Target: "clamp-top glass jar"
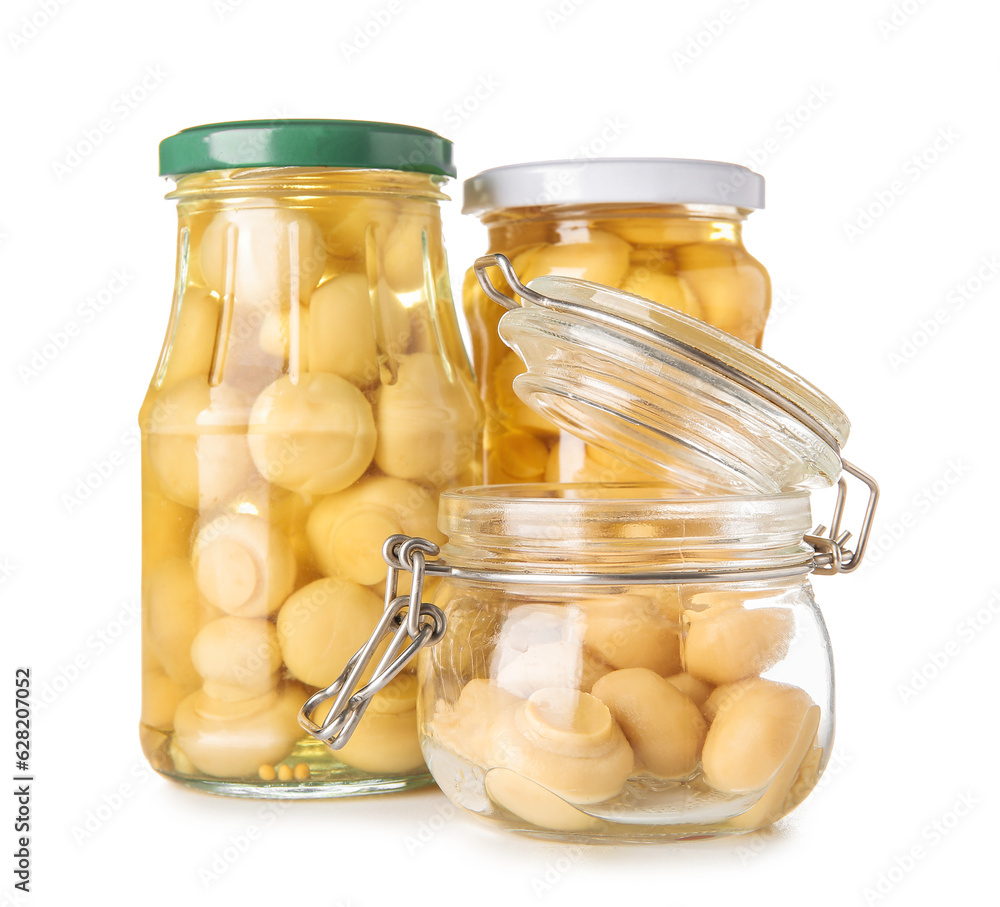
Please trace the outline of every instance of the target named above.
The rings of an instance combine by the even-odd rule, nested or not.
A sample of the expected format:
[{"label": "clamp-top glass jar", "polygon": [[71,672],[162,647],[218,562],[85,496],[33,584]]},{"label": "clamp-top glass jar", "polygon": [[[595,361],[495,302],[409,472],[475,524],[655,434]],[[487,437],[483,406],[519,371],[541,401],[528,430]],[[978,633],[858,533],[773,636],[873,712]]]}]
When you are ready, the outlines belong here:
[{"label": "clamp-top glass jar", "polygon": [[[751,211],[764,206],[764,178],[739,165],[707,161],[670,159],[602,159],[590,161],[555,161],[505,166],[486,171],[465,182],[463,212],[478,215],[489,230],[489,251],[507,256],[525,284],[538,276],[555,275],[579,278],[622,289],[706,321],[759,348],[770,304],[770,282],[766,270],[743,246],[742,223]],[[484,477],[490,483],[643,481],[648,478],[643,469],[590,446],[524,405],[511,386],[524,367],[518,356],[498,341],[497,326],[501,312],[486,296],[470,268],[463,289],[463,305],[471,331],[474,366],[487,413],[484,449]]]},{"label": "clamp-top glass jar", "polygon": [[384,569],[378,552],[386,534],[405,532],[435,537],[439,491],[477,479],[479,406],[453,309],[440,226],[441,185],[453,174],[449,142],[428,131],[404,126],[348,121],[295,120],[219,124],[186,130],[161,143],[161,173],[176,178],[179,225],[176,289],[163,351],[140,414],[143,460],[143,694],[141,737],[145,755],[157,770],[185,784],[219,792],[263,797],[324,796],[398,789],[429,782],[417,740],[414,678],[401,678],[381,720],[374,714],[353,745],[336,756],[303,733],[296,719],[302,701],[335,678],[330,664],[354,651],[373,629],[384,607]]},{"label": "clamp-top glass jar", "polygon": [[[523,485],[457,489],[443,494],[439,526],[449,540],[443,548],[421,539],[392,538],[385,547],[391,585],[400,570],[413,572],[413,595],[420,594],[425,575],[443,577],[430,603],[412,607],[406,595],[392,601],[377,632],[336,683],[307,702],[302,721],[317,737],[339,747],[414,651],[421,649],[419,708],[424,754],[436,781],[456,803],[504,828],[560,839],[648,841],[751,831],[785,816],[812,791],[829,758],[833,732],[833,668],[829,640],[812,592],[810,573],[852,572],[862,561],[879,493],[874,480],[839,457],[849,429],[846,417],[825,395],[768,357],[714,328],[635,296],[573,279],[538,278],[525,288],[503,256],[488,256],[476,263],[487,294],[510,310],[500,322],[500,334],[528,365],[513,387],[525,403],[574,434],[672,480],[672,485]],[[855,551],[840,528],[848,488],[841,471],[865,483],[870,493]],[[811,531],[808,489],[837,483],[840,491],[831,527]],[[494,290],[483,271],[495,262],[525,304],[521,307]],[[376,659],[373,681],[356,691]]]},{"label": "clamp-top glass jar", "polygon": [[833,668],[827,634],[808,580],[813,552],[802,543],[810,528],[809,495],[803,491],[781,495],[694,497],[652,486],[543,486],[461,489],[443,497],[441,525],[449,540],[441,556],[455,572],[445,578],[433,597],[449,624],[442,642],[429,650],[422,668],[421,717],[426,759],[436,781],[455,802],[503,827],[540,835],[632,840],[744,831],[763,827],[789,812],[813,789],[829,758],[833,732]]}]

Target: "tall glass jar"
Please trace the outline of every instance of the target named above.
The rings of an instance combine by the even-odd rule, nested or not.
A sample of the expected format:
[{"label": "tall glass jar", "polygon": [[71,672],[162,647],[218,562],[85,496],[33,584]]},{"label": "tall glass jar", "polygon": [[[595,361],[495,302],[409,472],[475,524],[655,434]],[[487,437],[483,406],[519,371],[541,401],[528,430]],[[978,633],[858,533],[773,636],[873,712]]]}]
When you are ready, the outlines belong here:
[{"label": "tall glass jar", "polygon": [[[506,166],[486,171],[465,182],[463,212],[478,215],[488,230],[488,252],[506,254],[524,282],[545,275],[576,277],[625,290],[705,321],[759,348],[770,304],[770,281],[766,270],[743,246],[742,223],[752,210],[763,207],[763,177],[740,166],[706,161],[666,159],[604,159],[592,161],[556,161]],[[484,461],[485,480],[492,483],[535,481],[564,482],[641,481],[649,477],[640,470],[581,442],[524,406],[512,391],[512,380],[524,370],[521,361],[498,340],[497,325],[501,311],[487,299],[470,269],[463,286],[463,306],[471,330],[473,357],[479,388],[487,409]]]},{"label": "tall glass jar", "polygon": [[352,653],[380,619],[386,591],[380,547],[386,535],[403,531],[434,536],[440,490],[477,479],[480,416],[477,395],[455,318],[440,227],[441,186],[452,173],[449,142],[428,131],[387,124],[314,120],[218,124],[184,131],[161,144],[161,174],[175,177],[179,221],[176,284],[164,346],[141,411],[143,484],[143,688],[141,739],[146,756],[158,771],[184,784],[224,793],[264,797],[331,796],[410,787],[429,780],[418,746],[414,678],[403,675],[387,693],[384,714],[374,711],[353,745],[336,756],[301,731],[296,714],[308,695],[332,682],[330,656]]}]

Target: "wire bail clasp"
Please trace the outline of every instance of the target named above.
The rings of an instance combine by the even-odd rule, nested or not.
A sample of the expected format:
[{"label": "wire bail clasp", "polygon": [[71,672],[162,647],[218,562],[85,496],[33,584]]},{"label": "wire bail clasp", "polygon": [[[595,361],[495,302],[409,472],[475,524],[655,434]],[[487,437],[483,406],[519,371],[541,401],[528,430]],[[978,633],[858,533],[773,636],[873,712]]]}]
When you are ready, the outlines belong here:
[{"label": "wire bail clasp", "polygon": [[492,300],[509,310],[522,307],[516,300],[497,289],[486,273],[488,267],[497,267],[508,284],[519,297],[535,303],[541,303],[549,298],[530,289],[520,281],[509,258],[501,253],[483,255],[476,259],[473,265],[473,269],[479,283],[485,294]]},{"label": "wire bail clasp", "polygon": [[[422,601],[427,556],[436,557],[439,552],[438,546],[425,539],[394,534],[383,545],[383,557],[388,565],[384,612],[368,641],[348,662],[341,674],[332,684],[312,695],[299,711],[298,720],[303,730],[335,751],[346,745],[374,696],[383,689],[399,674],[424,646],[437,644],[446,632],[446,617],[437,606]],[[379,660],[369,681],[358,690],[358,684],[386,638],[391,641]],[[410,595],[397,596],[399,571],[411,572],[413,576]],[[318,722],[315,717],[323,705],[333,700],[328,710]]]},{"label": "wire bail clasp", "polygon": [[814,573],[824,575],[854,572],[861,565],[871,533],[880,492],[878,484],[872,477],[847,461],[842,459],[843,471],[857,478],[868,487],[869,497],[855,549],[852,551],[845,546],[852,535],[850,531],[840,531],[847,495],[847,481],[842,476],[838,483],[838,493],[830,530],[821,524],[803,539],[817,551],[813,559]]}]

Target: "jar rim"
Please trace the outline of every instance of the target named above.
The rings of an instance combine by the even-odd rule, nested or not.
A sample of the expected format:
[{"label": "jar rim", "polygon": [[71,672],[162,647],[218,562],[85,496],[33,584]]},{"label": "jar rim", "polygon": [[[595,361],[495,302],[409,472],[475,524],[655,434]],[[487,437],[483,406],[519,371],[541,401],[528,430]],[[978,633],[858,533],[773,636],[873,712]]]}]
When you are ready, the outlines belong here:
[{"label": "jar rim", "polygon": [[[793,488],[780,492],[707,495],[658,483],[651,478],[650,482],[586,483],[526,483],[465,486],[441,492],[441,499],[475,499],[481,501],[520,501],[533,503],[567,501],[582,503],[619,503],[627,511],[651,504],[676,505],[706,509],[749,503],[765,505],[773,502],[808,501],[810,497],[809,489]],[[621,498],[616,491],[633,490],[636,494]]]},{"label": "jar rim", "polygon": [[540,205],[528,205],[494,208],[479,212],[478,216],[482,224],[489,228],[501,227],[512,222],[537,221],[541,222],[579,220],[668,219],[711,223],[728,222],[738,229],[749,215],[753,213],[753,209],[729,204],[711,204],[696,202],[659,202],[613,201],[609,202],[562,202]]},{"label": "jar rim", "polygon": [[278,166],[207,170],[175,176],[176,186],[164,197],[183,203],[190,201],[264,199],[268,205],[276,204],[274,200],[301,198],[306,199],[334,196],[409,198],[437,202],[451,198],[441,189],[449,178],[432,174],[392,170],[345,167]]},{"label": "jar rim", "polygon": [[651,483],[587,484],[545,484],[471,486],[443,492],[440,496],[438,526],[449,539],[441,554],[450,566],[472,570],[502,569],[507,572],[542,572],[563,575],[640,572],[654,570],[696,573],[719,567],[745,570],[782,568],[809,564],[815,551],[803,541],[811,526],[810,496],[807,490],[795,489],[779,493],[705,496]]}]

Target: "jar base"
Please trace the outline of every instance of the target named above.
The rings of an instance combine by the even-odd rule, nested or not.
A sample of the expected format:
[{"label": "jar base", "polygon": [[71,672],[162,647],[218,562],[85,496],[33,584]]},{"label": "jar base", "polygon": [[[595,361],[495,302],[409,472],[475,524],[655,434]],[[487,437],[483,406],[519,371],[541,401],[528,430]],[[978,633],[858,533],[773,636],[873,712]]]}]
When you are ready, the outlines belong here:
[{"label": "jar base", "polygon": [[548,831],[527,825],[513,824],[509,818],[481,816],[487,820],[493,827],[515,835],[554,843],[597,846],[624,844],[656,845],[722,838],[757,833],[769,827],[758,828],[708,827],[701,826],[685,829],[681,827],[666,827],[661,825],[633,826],[626,831],[620,826],[614,826],[606,833],[564,833]]},{"label": "jar base", "polygon": [[251,799],[291,800],[298,799],[333,799],[373,794],[399,792],[428,786],[434,783],[430,774],[404,778],[394,777],[342,780],[324,777],[304,782],[243,782],[178,775],[160,771],[161,775],[188,788],[217,795]]},{"label": "jar base", "polygon": [[[425,741],[425,754],[443,792],[456,804],[489,823],[492,827],[535,839],[571,844],[665,843],[717,838],[752,833],[768,828],[799,805],[816,785],[821,769],[823,750],[817,746],[808,765],[803,765],[796,783],[778,803],[770,803],[763,812],[758,802],[768,802],[759,793],[726,796],[693,779],[686,782],[657,781],[649,778],[633,778],[619,797],[596,804],[575,806],[532,784],[531,788],[544,793],[543,799],[518,799],[517,794],[524,795],[526,789],[514,790],[514,805],[497,801],[488,781],[491,771],[451,752],[432,739]],[[523,816],[511,810],[520,808],[529,810]]]},{"label": "jar base", "polygon": [[[265,780],[257,776],[237,777],[215,777],[199,772],[191,766],[186,772],[172,755],[172,735],[141,726],[141,736],[144,752],[149,763],[160,775],[187,788],[217,795],[254,799],[329,799],[404,791],[433,785],[434,779],[427,770],[402,774],[366,772],[339,762],[325,745],[310,738],[300,740],[289,755],[277,765],[268,766],[276,771],[274,780]],[[281,780],[276,774],[283,767],[293,774],[289,780]],[[309,769],[307,778],[301,779],[294,776],[295,769],[302,771],[303,766]]]}]

